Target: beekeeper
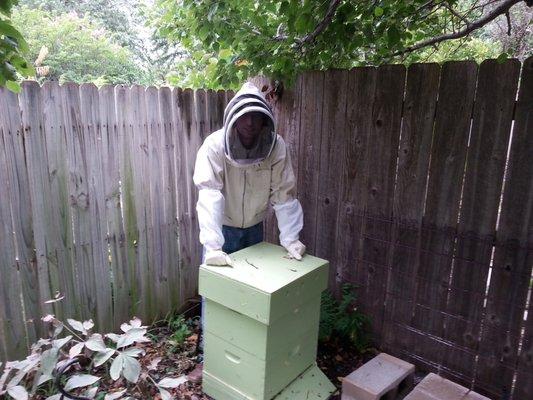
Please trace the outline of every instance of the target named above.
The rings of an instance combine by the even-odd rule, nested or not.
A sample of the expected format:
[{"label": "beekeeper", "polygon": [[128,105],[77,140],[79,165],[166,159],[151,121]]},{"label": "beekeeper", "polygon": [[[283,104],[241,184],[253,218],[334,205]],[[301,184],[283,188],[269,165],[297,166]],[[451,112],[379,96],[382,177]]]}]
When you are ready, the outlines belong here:
[{"label": "beekeeper", "polygon": [[290,256],[300,261],[305,252],[305,247],[299,240],[299,234],[303,226],[303,213],[301,205],[295,197],[295,179],[287,146],[282,138],[276,134],[273,114],[262,93],[252,83],[245,83],[226,107],[223,122],[223,128],[214,132],[207,137],[198,151],[193,179],[199,191],[197,210],[200,229],[200,241],[204,247],[204,263],[211,265],[231,265],[231,259],[228,254],[263,241],[263,221],[269,201],[275,212],[280,233],[280,242],[287,250]]}]

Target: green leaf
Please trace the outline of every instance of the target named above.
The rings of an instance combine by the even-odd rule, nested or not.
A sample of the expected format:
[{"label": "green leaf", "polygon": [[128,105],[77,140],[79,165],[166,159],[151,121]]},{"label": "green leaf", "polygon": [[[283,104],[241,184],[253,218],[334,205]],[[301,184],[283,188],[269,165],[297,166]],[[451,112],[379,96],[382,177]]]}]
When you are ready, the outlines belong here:
[{"label": "green leaf", "polygon": [[40,371],[44,375],[52,375],[53,371],[58,360],[58,356],[59,350],[58,348],[52,348],[47,350],[42,353],[41,360]]},{"label": "green leaf", "polygon": [[401,39],[399,30],[394,26],[392,26],[388,28],[387,33],[387,38],[389,46],[391,47],[399,43]]},{"label": "green leaf", "polygon": [[93,360],[94,362],[94,366],[97,367],[105,363],[115,352],[115,350],[109,348],[105,350],[107,351],[99,352],[95,355]]},{"label": "green leaf", "polygon": [[14,386],[7,389],[8,394],[14,399],[17,400],[28,400],[28,394],[25,388],[21,386]]},{"label": "green leaf", "polygon": [[100,377],[95,376],[87,374],[76,374],[78,375],[73,375],[67,382],[65,386],[65,391],[69,391],[76,388],[88,386],[93,384],[99,380],[100,380]]},{"label": "green leaf", "polygon": [[232,57],[232,53],[233,54],[231,49],[221,49],[219,52],[219,58],[222,59],[226,60]]},{"label": "green leaf", "polygon": [[137,383],[141,370],[141,366],[139,362],[134,358],[130,356],[124,355],[123,364],[123,376],[129,381],[133,383]]},{"label": "green leaf", "polygon": [[115,381],[118,380],[122,372],[124,360],[124,355],[123,357],[120,353],[113,361],[113,362],[110,369],[110,374],[111,378]]},{"label": "green leaf", "polygon": [[6,88],[15,93],[20,93],[21,91],[21,87],[19,83],[15,81],[9,80],[6,83]]},{"label": "green leaf", "polygon": [[509,57],[509,55],[508,54],[504,52],[499,55],[496,60],[497,60],[497,62],[501,64],[505,62]]},{"label": "green leaf", "polygon": [[11,24],[4,20],[0,20],[0,34],[6,35],[16,39],[23,39],[23,38],[19,31],[12,26]]},{"label": "green leaf", "polygon": [[299,33],[306,33],[310,18],[310,14],[302,13],[297,18],[295,22],[295,28],[298,34]]},{"label": "green leaf", "polygon": [[189,379],[184,375],[178,378],[164,378],[160,381],[156,384],[160,387],[167,388],[176,388],[180,385],[187,381]]},{"label": "green leaf", "polygon": [[13,5],[11,0],[0,0],[0,12],[7,16],[10,16],[10,14],[12,6]]},{"label": "green leaf", "polygon": [[83,334],[87,334],[87,332],[85,328],[84,329],[84,325],[82,322],[72,319],[67,319],[67,321],[72,328],[79,332]]},{"label": "green leaf", "polygon": [[104,398],[104,400],[115,400],[120,398],[126,393],[127,389],[125,389],[115,392],[107,393]]},{"label": "green leaf", "polygon": [[172,400],[173,398],[171,394],[166,390],[162,388],[159,388],[160,393],[161,397],[162,400]]},{"label": "green leaf", "polygon": [[100,334],[94,334],[85,342],[85,346],[89,349],[93,351],[105,352],[106,351],[106,347],[102,337]]},{"label": "green leaf", "polygon": [[384,9],[380,7],[376,7],[374,10],[374,15],[377,17],[381,17],[384,13]]},{"label": "green leaf", "polygon": [[67,343],[72,339],[72,336],[70,335],[66,337],[61,339],[57,339],[52,342],[52,346],[55,348],[60,349]]}]

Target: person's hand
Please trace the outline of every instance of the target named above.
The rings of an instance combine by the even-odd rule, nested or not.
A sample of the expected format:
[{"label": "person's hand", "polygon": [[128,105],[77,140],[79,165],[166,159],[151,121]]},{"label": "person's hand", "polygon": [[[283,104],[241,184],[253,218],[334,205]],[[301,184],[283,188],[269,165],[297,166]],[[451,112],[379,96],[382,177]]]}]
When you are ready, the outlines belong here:
[{"label": "person's hand", "polygon": [[221,250],[210,250],[212,251],[208,251],[205,255],[205,263],[206,265],[217,266],[232,266],[232,260],[229,255],[224,252]]},{"label": "person's hand", "polygon": [[289,258],[293,258],[297,260],[301,260],[303,255],[304,255],[306,250],[306,246],[298,240],[297,240],[293,242],[292,242],[286,246],[285,247],[288,252],[288,254]]}]

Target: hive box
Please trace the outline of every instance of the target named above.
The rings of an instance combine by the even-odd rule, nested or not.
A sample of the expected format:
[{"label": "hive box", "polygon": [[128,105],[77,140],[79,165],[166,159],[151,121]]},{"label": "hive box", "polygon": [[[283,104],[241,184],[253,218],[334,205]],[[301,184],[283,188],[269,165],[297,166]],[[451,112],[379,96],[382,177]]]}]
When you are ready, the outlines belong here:
[{"label": "hive box", "polygon": [[306,254],[302,262],[286,258],[286,251],[281,247],[266,243],[261,243],[230,255],[234,261],[233,267],[217,267],[201,265],[200,270],[199,291],[206,301],[204,321],[204,364],[203,391],[217,400],[236,399],[268,400],[277,396],[290,398],[285,391],[303,391],[306,397],[310,395],[295,382],[306,382],[317,387],[308,399],[320,398],[325,400],[335,388],[315,365],[320,311],[320,294],[327,286],[329,262]]}]

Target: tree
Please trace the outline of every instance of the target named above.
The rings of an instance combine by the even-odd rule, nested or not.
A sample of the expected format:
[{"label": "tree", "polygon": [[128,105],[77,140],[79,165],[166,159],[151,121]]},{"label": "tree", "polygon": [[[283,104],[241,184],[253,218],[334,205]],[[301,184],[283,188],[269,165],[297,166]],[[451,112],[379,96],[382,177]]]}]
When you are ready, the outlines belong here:
[{"label": "tree", "polygon": [[0,86],[6,86],[11,90],[16,91],[20,91],[20,86],[17,82],[17,74],[27,77],[35,74],[35,71],[28,63],[24,57],[24,53],[28,51],[28,46],[22,35],[13,25],[11,19],[11,10],[13,6],[17,4],[18,0],[0,0]]},{"label": "tree", "polygon": [[174,42],[180,43],[189,51],[190,59],[179,67],[185,72],[195,71],[197,76],[205,77],[204,84],[211,87],[234,86],[247,77],[259,74],[268,75],[275,79],[291,80],[298,72],[311,69],[350,68],[357,65],[415,61],[427,56],[427,48],[433,48],[444,42],[471,37],[483,27],[498,17],[506,14],[522,0],[448,0],[379,0],[375,1],[345,0],[314,1],[309,0],[260,1],[256,0],[156,0],[156,7],[162,10],[160,18],[152,21],[162,35]]},{"label": "tree", "polygon": [[89,20],[100,25],[112,36],[113,41],[122,46],[127,48],[140,60],[144,59],[145,50],[137,28],[143,24],[137,11],[141,3],[141,0],[19,0],[20,6],[32,9],[39,9],[47,12],[49,15],[56,16],[68,13],[75,13],[80,17],[85,17]]},{"label": "tree", "polygon": [[[39,60],[46,68],[39,80],[73,81],[78,83],[93,82],[100,84],[109,83],[116,84],[121,83],[130,84],[136,82],[142,82],[142,72],[134,61],[130,50],[113,41],[113,36],[101,26],[91,21],[86,17],[81,17],[74,13],[64,14],[53,14],[42,9],[30,9],[26,7],[21,7],[13,12],[12,19],[14,26],[18,27],[28,43],[29,50],[28,55],[30,60]],[[42,49],[47,49],[47,55],[43,58]]]}]

